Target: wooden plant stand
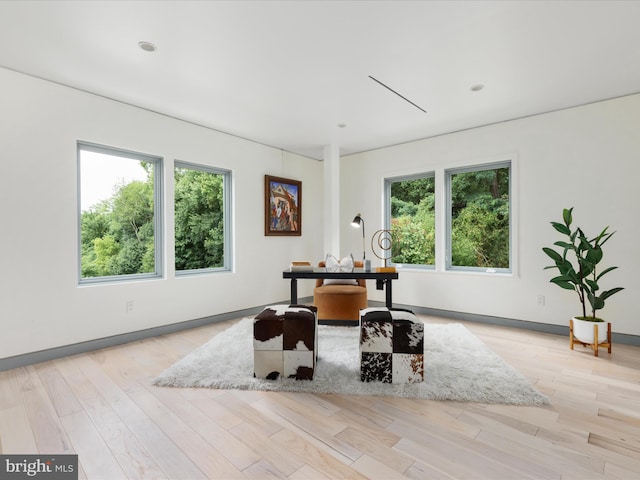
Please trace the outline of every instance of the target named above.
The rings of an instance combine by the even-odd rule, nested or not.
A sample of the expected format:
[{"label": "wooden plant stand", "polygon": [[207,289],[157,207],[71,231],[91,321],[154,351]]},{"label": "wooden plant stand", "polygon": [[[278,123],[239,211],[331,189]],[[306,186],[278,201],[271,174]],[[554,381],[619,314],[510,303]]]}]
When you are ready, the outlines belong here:
[{"label": "wooden plant stand", "polygon": [[598,357],[598,351],[599,347],[607,347],[609,355],[611,352],[612,344],[611,337],[611,323],[607,322],[607,341],[598,344],[598,323],[594,321],[593,329],[594,327],[594,343],[587,343],[580,340],[574,337],[573,331],[574,327],[573,320],[570,320],[570,347],[572,351],[574,348],[574,343],[580,344],[583,346],[592,348],[594,352],[594,356]]}]

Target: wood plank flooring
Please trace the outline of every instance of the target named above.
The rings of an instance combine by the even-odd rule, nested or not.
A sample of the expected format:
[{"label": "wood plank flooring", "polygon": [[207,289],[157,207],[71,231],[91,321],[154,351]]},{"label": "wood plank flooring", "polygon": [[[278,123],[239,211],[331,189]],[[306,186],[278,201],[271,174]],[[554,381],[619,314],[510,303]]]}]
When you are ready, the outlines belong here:
[{"label": "wood plank flooring", "polygon": [[[157,374],[239,319],[0,373],[0,453],[78,453],[81,479],[172,479],[181,480],[214,478],[355,479],[640,479],[640,347],[613,344],[613,354],[601,353],[597,359],[588,348],[578,347],[572,352],[566,337],[490,325],[461,322],[552,400],[548,407],[526,407],[386,398],[202,389],[155,388],[150,382]],[[420,316],[425,322],[454,323],[448,319]]]}]

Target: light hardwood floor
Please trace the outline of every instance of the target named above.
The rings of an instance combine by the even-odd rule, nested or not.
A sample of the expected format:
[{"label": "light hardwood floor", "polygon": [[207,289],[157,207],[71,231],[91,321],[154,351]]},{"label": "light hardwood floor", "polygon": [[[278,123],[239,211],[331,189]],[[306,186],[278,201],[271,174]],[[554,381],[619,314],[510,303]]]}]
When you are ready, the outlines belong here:
[{"label": "light hardwood floor", "polygon": [[[150,384],[154,376],[236,321],[235,320],[0,373],[0,453],[78,453],[81,478],[113,480],[119,479],[284,478],[294,479],[361,478],[386,479],[640,479],[640,347],[613,344],[613,355],[601,352],[599,359],[583,346],[571,352],[567,337],[460,321],[552,401],[547,407],[525,407],[387,398],[192,389],[157,388]],[[420,316],[426,322],[453,323],[446,319]]]}]

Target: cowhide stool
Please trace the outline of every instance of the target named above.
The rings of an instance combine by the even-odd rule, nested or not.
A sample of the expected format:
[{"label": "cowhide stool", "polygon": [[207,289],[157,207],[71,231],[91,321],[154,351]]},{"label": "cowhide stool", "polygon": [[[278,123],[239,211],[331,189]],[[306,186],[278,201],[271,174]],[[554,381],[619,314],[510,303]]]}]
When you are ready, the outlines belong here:
[{"label": "cowhide stool", "polygon": [[275,305],[264,308],[255,318],[253,328],[254,364],[254,377],[272,380],[280,378],[290,378],[312,380],[315,371],[317,350],[317,310],[314,306],[292,305]]},{"label": "cowhide stool", "polygon": [[388,383],[416,383],[424,381],[424,325],[410,310],[379,308],[368,308],[360,311],[360,364],[361,382],[377,381]]}]

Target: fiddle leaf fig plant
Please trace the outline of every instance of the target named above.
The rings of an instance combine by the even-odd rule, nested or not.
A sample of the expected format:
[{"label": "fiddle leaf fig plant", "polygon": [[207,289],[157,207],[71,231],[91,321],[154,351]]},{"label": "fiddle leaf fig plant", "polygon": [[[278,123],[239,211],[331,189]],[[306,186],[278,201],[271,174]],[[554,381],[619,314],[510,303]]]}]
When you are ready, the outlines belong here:
[{"label": "fiddle leaf fig plant", "polygon": [[[615,232],[608,232],[609,227],[605,227],[599,235],[590,239],[586,236],[581,228],[571,229],[573,207],[569,209],[563,209],[563,222],[550,222],[554,229],[565,237],[564,239],[554,242],[555,246],[560,248],[559,252],[552,248],[545,247],[541,250],[554,261],[554,265],[546,266],[545,269],[557,269],[560,274],[549,281],[564,289],[576,291],[582,307],[582,316],[576,317],[583,320],[598,321],[603,321],[596,317],[596,311],[605,307],[605,300],[624,289],[620,287],[601,291],[599,283],[603,276],[618,267],[610,267],[598,272],[599,265],[603,258],[603,245],[612,237]],[[590,307],[587,316],[587,303]]]}]

